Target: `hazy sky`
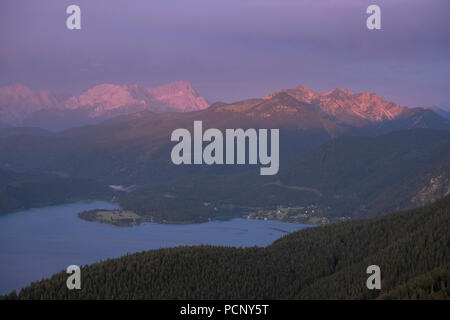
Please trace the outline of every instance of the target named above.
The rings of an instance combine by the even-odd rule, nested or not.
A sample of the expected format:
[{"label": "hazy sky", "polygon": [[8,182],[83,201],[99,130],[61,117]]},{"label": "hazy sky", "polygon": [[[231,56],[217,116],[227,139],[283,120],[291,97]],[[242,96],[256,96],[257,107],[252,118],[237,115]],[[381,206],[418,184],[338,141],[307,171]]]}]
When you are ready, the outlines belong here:
[{"label": "hazy sky", "polygon": [[[0,86],[21,82],[33,89],[46,89],[77,94],[93,85],[106,82],[119,84],[138,83],[149,87],[180,79],[191,81],[196,90],[212,102],[220,100],[229,102],[250,97],[258,97],[282,88],[287,88],[302,84],[319,91],[342,87],[358,92],[363,91],[375,92],[402,105],[417,106],[437,105],[450,108],[450,0],[196,0],[0,0]],[[365,28],[366,9],[369,4],[379,4],[382,10],[382,31],[370,31]],[[71,4],[80,5],[82,13],[82,30],[66,30],[66,7]]]}]

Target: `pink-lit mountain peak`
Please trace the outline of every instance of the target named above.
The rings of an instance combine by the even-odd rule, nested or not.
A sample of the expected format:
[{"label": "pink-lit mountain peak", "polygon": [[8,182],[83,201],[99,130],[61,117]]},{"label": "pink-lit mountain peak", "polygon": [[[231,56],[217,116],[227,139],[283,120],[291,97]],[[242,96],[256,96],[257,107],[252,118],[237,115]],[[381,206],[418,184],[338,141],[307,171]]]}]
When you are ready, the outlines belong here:
[{"label": "pink-lit mountain peak", "polygon": [[58,104],[59,100],[56,96],[49,92],[45,90],[34,92],[29,88],[22,84],[16,84],[6,87],[0,88],[0,111],[4,111],[7,109],[12,108],[19,112],[23,112],[34,111],[54,107]]},{"label": "pink-lit mountain peak", "polygon": [[313,100],[319,97],[321,94],[316,92],[306,86],[300,85],[296,87],[291,89],[285,89],[275,92],[264,97],[263,99],[270,99],[277,95],[281,93],[286,93],[300,101],[309,103]]},{"label": "pink-lit mountain peak", "polygon": [[94,87],[81,94],[79,97],[73,97],[68,103],[68,107],[73,108],[77,106],[81,107],[86,106],[90,107],[101,106],[106,110],[111,110],[126,106],[139,106],[137,105],[148,106],[150,110],[152,104],[163,104],[167,105],[167,111],[189,111],[205,109],[209,106],[208,102],[195,91],[189,82],[185,81],[178,81],[155,88],[146,88],[137,84],[127,85],[102,84]]},{"label": "pink-lit mountain peak", "polygon": [[209,107],[209,104],[206,99],[201,96],[195,91],[190,82],[182,80],[181,81],[177,81],[155,88],[151,88],[147,89],[149,93],[155,97],[159,101],[168,103],[176,107],[180,111],[191,111],[204,109]]},{"label": "pink-lit mountain peak", "polygon": [[193,89],[190,83],[186,81],[178,81],[155,88],[148,88],[138,85],[99,84],[85,91],[77,96],[72,96],[62,99],[47,91],[34,91],[22,84],[16,84],[11,86],[0,88],[0,112],[6,119],[8,114],[13,113],[15,114],[14,118],[20,117],[21,113],[28,114],[43,109],[54,109],[52,108],[73,110],[78,109],[91,110],[91,116],[96,117],[112,110],[131,109],[135,110],[137,108],[159,112],[174,111],[189,111],[205,109],[209,106],[209,103]]},{"label": "pink-lit mountain peak", "polygon": [[81,107],[84,108],[101,108],[105,111],[112,110],[129,105],[145,104],[145,101],[135,99],[132,94],[128,89],[127,86],[123,86],[111,84],[100,84],[84,92],[79,96],[70,98],[64,103],[67,108],[73,109]]},{"label": "pink-lit mountain peak", "polygon": [[375,122],[394,119],[402,113],[406,108],[385,100],[376,94],[366,92],[364,93],[352,93],[349,89],[339,88],[323,93],[316,92],[305,86],[298,86],[294,88],[278,91],[263,98],[269,99],[282,92],[286,93],[300,101],[314,105],[320,111],[337,118],[346,122],[351,118],[356,118],[361,120]]},{"label": "pink-lit mountain peak", "polygon": [[334,97],[338,99],[345,99],[353,95],[353,94],[349,89],[343,88],[337,88],[323,94],[324,95]]}]

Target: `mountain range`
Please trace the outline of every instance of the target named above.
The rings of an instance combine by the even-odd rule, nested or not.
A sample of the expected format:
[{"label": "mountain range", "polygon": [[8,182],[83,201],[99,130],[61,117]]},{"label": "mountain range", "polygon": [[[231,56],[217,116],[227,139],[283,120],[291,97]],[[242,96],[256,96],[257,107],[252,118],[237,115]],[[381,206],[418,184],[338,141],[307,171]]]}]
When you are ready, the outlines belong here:
[{"label": "mountain range", "polygon": [[[260,99],[249,99],[233,103],[215,103],[208,108],[190,112],[173,112],[157,113],[146,110],[114,117],[99,124],[77,127],[54,133],[28,128],[8,128],[0,130],[0,167],[12,170],[27,171],[63,172],[65,175],[101,179],[109,184],[145,184],[158,182],[180,174],[180,170],[194,171],[198,168],[174,168],[169,157],[173,144],[170,140],[171,132],[178,128],[186,128],[192,130],[194,120],[202,120],[204,128],[280,128],[280,150],[281,162],[297,156],[334,138],[344,135],[381,135],[392,131],[419,128],[450,131],[450,121],[427,109],[401,107],[385,100],[374,94],[354,94],[347,90],[337,89],[327,93],[316,93],[302,86],[282,92],[278,92]],[[76,98],[80,101],[90,101],[95,105],[94,100]],[[240,170],[226,167],[217,170]],[[90,111],[97,110],[89,107],[85,107]]]},{"label": "mountain range", "polygon": [[[129,86],[109,90],[109,85],[95,87],[79,96],[66,99],[64,110],[85,110],[97,121],[104,117],[112,116],[110,112],[126,112],[95,125],[81,126],[54,133],[35,128],[0,128],[0,168],[22,171],[63,171],[65,175],[101,179],[110,184],[128,183],[133,184],[152,183],[169,178],[173,172],[196,170],[192,168],[174,169],[168,157],[173,144],[170,140],[170,133],[177,128],[185,128],[192,130],[193,120],[202,120],[204,128],[280,128],[280,150],[281,162],[295,157],[334,138],[345,135],[382,135],[393,131],[420,128],[450,131],[450,121],[427,109],[402,107],[387,101],[375,94],[355,94],[345,89],[337,89],[324,93],[317,93],[303,86],[274,93],[259,99],[249,99],[232,103],[214,103],[208,108],[205,100],[198,96],[189,84],[184,81],[152,90]],[[173,109],[188,111],[194,108],[201,110],[188,112],[157,112],[145,110],[128,114],[128,101],[139,101],[131,97],[131,88],[143,90],[159,101],[169,101]],[[40,108],[44,108],[45,103],[59,101],[56,97],[44,92],[34,95],[15,95],[8,105],[16,103],[25,107],[24,101],[30,101]],[[41,109],[34,113],[30,112],[32,121],[37,121],[39,112],[53,113],[54,109]],[[187,96],[193,99],[187,107],[180,107]],[[80,104],[85,107],[75,107]]]},{"label": "mountain range", "polygon": [[146,110],[159,113],[164,112],[184,112],[208,108],[209,103],[194,90],[188,81],[178,81],[155,88],[148,88],[138,85],[128,85],[100,84],[84,92],[78,96],[62,95],[56,95],[44,90],[36,92],[21,84],[0,88],[0,126],[6,127],[15,126],[35,126],[50,129],[62,129],[74,126],[97,123],[115,116]]},{"label": "mountain range", "polygon": [[307,121],[300,122],[294,121],[299,126],[303,126],[311,120],[316,124],[321,122],[324,128],[330,127],[330,121],[334,124],[328,129],[332,131],[339,129],[344,130],[350,128],[356,129],[360,128],[371,129],[375,132],[388,131],[393,128],[399,129],[420,128],[448,128],[449,123],[430,109],[422,108],[408,108],[385,100],[377,94],[369,93],[353,93],[347,89],[338,88],[324,93],[318,93],[304,86],[298,86],[292,89],[282,90],[268,95],[260,99],[250,99],[231,104],[217,104],[224,110],[246,113],[252,115],[273,119],[279,114],[300,118],[307,116],[312,117]]},{"label": "mountain range", "polygon": [[[92,180],[104,187],[95,191],[104,195],[108,185],[136,186],[131,193],[115,193],[121,204],[143,216],[153,216],[162,221],[204,221],[217,215],[213,207],[203,207],[204,199],[217,204],[219,208],[235,208],[266,206],[317,206],[325,216],[336,219],[343,216],[356,217],[378,214],[383,211],[407,208],[426,203],[448,193],[448,175],[437,174],[439,164],[448,171],[445,160],[450,150],[450,121],[425,108],[406,108],[385,100],[374,94],[354,94],[348,90],[338,89],[323,93],[318,93],[302,86],[285,90],[256,99],[249,99],[232,103],[214,103],[209,108],[188,112],[168,112],[158,113],[147,110],[117,116],[97,124],[77,127],[55,132],[34,128],[0,128],[0,168],[12,172],[51,174],[68,179],[81,179],[92,185]],[[280,173],[272,179],[264,179],[255,174],[253,166],[175,166],[170,160],[170,151],[174,144],[170,139],[171,132],[178,128],[186,128],[192,131],[194,120],[203,120],[203,128],[280,128]],[[430,178],[423,180],[413,176],[420,172]],[[55,185],[68,181],[54,180]],[[80,195],[79,190],[72,190],[72,194]]]},{"label": "mountain range", "polygon": [[[54,94],[44,90],[36,92],[21,84],[0,88],[0,127],[39,127],[52,130],[59,130],[89,124],[95,124],[119,115],[129,115],[144,111],[150,111],[154,113],[183,112],[202,110],[209,107],[209,103],[195,91],[188,81],[178,81],[155,88],[146,88],[136,84],[130,85],[100,84],[76,96]],[[347,89],[338,88],[324,93],[316,92],[304,86],[298,86],[291,89],[281,90],[258,99],[248,99],[234,103],[216,103],[212,105],[215,112],[231,111],[268,120],[272,124],[276,124],[281,115],[284,126],[289,117],[293,126],[298,127],[313,126],[322,128],[328,132],[344,132],[350,127],[354,129],[372,130],[374,133],[387,132],[393,129],[424,128],[444,129],[448,124],[449,113],[436,107],[426,108],[409,108],[387,101],[374,93],[353,93]]]}]

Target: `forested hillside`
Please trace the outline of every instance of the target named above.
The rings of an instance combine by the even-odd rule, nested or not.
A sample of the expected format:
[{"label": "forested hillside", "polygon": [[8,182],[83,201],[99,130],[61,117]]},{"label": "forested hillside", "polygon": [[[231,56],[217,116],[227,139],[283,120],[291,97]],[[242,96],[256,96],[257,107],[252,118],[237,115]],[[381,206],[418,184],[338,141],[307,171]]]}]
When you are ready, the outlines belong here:
[{"label": "forested hillside", "polygon": [[236,213],[273,210],[280,206],[287,208],[306,208],[310,206],[315,207],[315,216],[324,217],[333,220],[343,217],[357,218],[373,216],[415,207],[432,202],[450,193],[450,133],[446,131],[417,129],[397,132],[375,137],[345,136],[334,139],[302,155],[289,160],[281,159],[280,172],[275,176],[259,176],[256,171],[231,174],[214,174],[206,168],[197,170],[197,175],[181,176],[165,183],[147,187],[140,187],[135,192],[124,194],[119,198],[121,205],[145,217],[153,217],[159,221],[183,222],[188,221],[194,222],[205,221],[209,218],[225,217]]},{"label": "forested hillside", "polygon": [[[33,283],[18,294],[13,293],[8,298],[33,299],[257,299],[309,299],[444,298],[450,297],[449,280],[450,250],[450,195],[441,200],[428,206],[366,220],[347,222],[307,229],[285,236],[266,248],[241,248],[204,246],[196,247],[182,247],[138,253],[88,266],[82,267],[82,290],[69,291],[66,287],[67,274],[63,272],[54,275],[51,279]],[[366,286],[366,267],[374,264],[381,267],[382,290],[368,290]]]},{"label": "forested hillside", "polygon": [[71,178],[66,177],[55,174],[41,173],[19,173],[7,170],[0,169],[0,214],[29,208],[68,202],[77,200],[98,199],[105,197],[108,193],[107,187],[99,184],[92,180]]},{"label": "forested hillside", "polygon": [[[345,136],[334,139],[295,157],[282,157],[279,174],[275,176],[259,176],[258,166],[244,166],[240,169],[233,166],[176,166],[165,163],[166,170],[148,165],[149,170],[159,171],[158,175],[167,175],[163,182],[148,178],[148,183],[137,184],[132,192],[115,192],[116,199],[124,209],[132,211],[147,220],[181,223],[192,222],[203,222],[209,219],[226,219],[260,211],[264,214],[281,206],[299,218],[309,208],[313,208],[314,214],[296,221],[305,223],[311,219],[320,220],[325,217],[329,220],[366,217],[419,206],[441,198],[450,192],[450,132],[423,129],[394,132],[386,135],[373,137]],[[84,199],[102,199],[105,194],[109,200],[113,196],[107,182],[97,178],[80,177],[56,170],[46,171],[52,173],[20,173],[0,168],[0,212],[7,212],[29,207],[70,201],[77,198]],[[115,162],[109,160],[101,164],[109,165]],[[79,164],[73,164],[73,168],[80,168]],[[168,148],[163,154],[171,154]],[[71,160],[61,162],[67,165]],[[68,153],[67,159],[73,159]],[[86,162],[87,168],[92,162]],[[88,153],[92,156],[98,152]]]}]

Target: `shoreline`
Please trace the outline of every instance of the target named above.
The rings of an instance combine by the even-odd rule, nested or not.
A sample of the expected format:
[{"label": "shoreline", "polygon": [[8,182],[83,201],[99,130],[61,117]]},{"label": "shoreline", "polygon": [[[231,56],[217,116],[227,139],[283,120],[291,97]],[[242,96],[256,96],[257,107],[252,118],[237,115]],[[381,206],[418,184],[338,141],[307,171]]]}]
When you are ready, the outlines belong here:
[{"label": "shoreline", "polygon": [[[292,221],[280,219],[275,219],[263,216],[253,214],[253,212],[249,213],[248,208],[241,208],[241,213],[231,214],[220,214],[208,219],[196,220],[170,221],[162,219],[158,219],[153,216],[146,217],[133,212],[136,216],[134,220],[129,223],[125,222],[117,223],[113,223],[100,219],[93,219],[82,216],[83,212],[77,213],[77,218],[90,222],[94,222],[123,227],[131,227],[138,226],[144,223],[151,223],[175,225],[204,224],[203,223],[218,221],[229,221],[238,218],[249,220],[253,220],[276,221],[286,223],[301,224],[314,226],[332,223],[329,219],[327,223],[316,222],[312,222],[308,220],[300,221]],[[98,201],[102,201],[110,203],[117,206],[117,209],[105,209],[101,208],[90,210],[89,211],[133,211],[121,207],[119,202],[112,199],[103,199],[99,198],[83,199],[74,199],[70,201],[46,203],[39,206],[26,207],[11,211],[0,213],[0,215],[8,215],[30,210],[63,205],[67,205],[75,203],[92,203]],[[330,219],[326,217],[320,217],[322,220],[323,218]]]}]

